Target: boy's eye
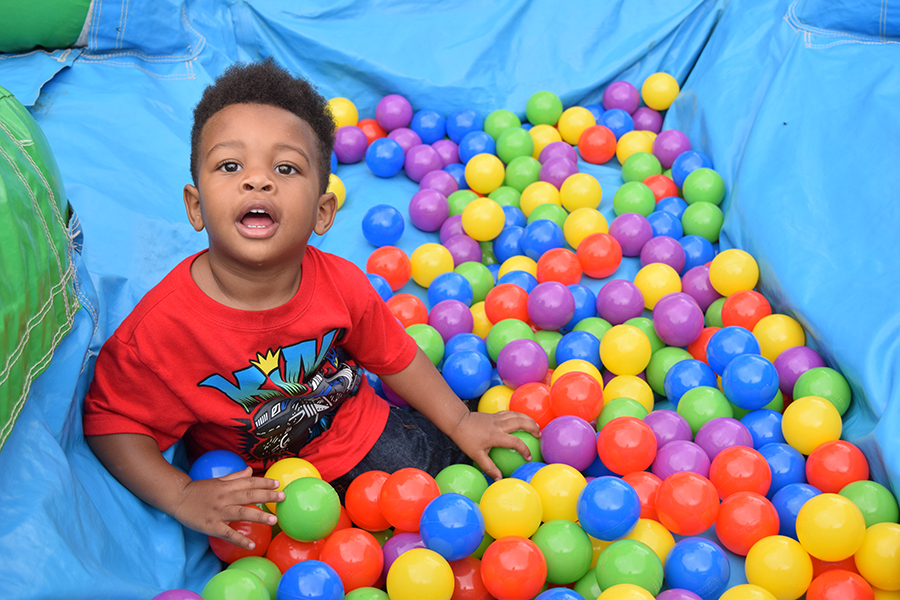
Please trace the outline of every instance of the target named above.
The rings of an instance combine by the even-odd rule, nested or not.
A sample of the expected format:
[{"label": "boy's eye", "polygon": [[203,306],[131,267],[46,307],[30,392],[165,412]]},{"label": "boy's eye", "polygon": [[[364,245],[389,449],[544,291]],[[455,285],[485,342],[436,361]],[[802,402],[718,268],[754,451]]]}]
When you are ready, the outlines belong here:
[{"label": "boy's eye", "polygon": [[298,172],[293,166],[285,164],[276,166],[276,171],[282,175],[290,175]]},{"label": "boy's eye", "polygon": [[226,172],[235,172],[239,171],[241,167],[238,163],[234,162],[227,162],[220,164],[219,169]]}]

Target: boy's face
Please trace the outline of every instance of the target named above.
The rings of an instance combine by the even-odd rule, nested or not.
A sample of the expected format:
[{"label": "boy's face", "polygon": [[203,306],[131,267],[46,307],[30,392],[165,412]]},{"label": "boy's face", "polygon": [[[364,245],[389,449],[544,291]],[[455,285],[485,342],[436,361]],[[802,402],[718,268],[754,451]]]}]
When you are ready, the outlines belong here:
[{"label": "boy's face", "polygon": [[250,104],[233,104],[213,115],[203,128],[200,138],[197,187],[185,185],[184,198],[188,217],[197,232],[206,229],[209,237],[210,257],[246,266],[275,266],[301,260],[312,231],[322,235],[331,227],[336,209],[336,198],[330,193],[320,195],[316,139],[309,125],[291,112],[270,105]]}]

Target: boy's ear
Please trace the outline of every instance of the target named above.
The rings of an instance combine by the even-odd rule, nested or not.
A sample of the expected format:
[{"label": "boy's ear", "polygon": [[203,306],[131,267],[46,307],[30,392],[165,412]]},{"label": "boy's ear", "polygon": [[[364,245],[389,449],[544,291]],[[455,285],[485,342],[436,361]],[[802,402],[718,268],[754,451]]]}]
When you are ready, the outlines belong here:
[{"label": "boy's ear", "polygon": [[324,235],[332,226],[337,208],[337,200],[335,194],[331,192],[327,192],[319,197],[318,202],[318,208],[316,224],[314,230],[319,235]]},{"label": "boy's ear", "polygon": [[199,190],[191,184],[186,184],[183,191],[185,207],[188,218],[194,229],[198,232],[202,231],[204,227],[200,203],[200,199]]}]

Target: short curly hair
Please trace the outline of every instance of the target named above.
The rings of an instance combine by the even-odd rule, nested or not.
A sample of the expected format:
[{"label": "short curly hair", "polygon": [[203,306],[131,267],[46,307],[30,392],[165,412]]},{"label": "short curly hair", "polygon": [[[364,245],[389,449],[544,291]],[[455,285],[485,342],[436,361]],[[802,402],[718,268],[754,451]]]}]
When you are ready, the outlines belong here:
[{"label": "short curly hair", "polygon": [[195,186],[198,178],[200,137],[204,126],[213,115],[232,104],[259,104],[275,106],[291,112],[307,123],[315,134],[317,141],[320,193],[325,193],[329,182],[335,127],[330,110],[325,99],[310,82],[301,77],[295,77],[270,57],[262,62],[233,64],[210,85],[205,89],[199,102],[194,109],[191,136],[191,173]]}]

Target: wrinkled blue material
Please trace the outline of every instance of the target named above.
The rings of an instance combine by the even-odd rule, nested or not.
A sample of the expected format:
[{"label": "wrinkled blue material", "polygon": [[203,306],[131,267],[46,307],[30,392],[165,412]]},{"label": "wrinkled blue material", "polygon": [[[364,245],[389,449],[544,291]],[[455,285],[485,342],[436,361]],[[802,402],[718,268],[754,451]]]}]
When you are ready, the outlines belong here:
[{"label": "wrinkled blue material", "polygon": [[[30,107],[54,148],[71,203],[83,223],[84,251],[75,255],[84,308],[34,389],[0,458],[0,580],[7,598],[148,598],[168,588],[185,587],[199,591],[219,567],[204,538],[137,500],[107,473],[83,442],[80,409],[98,349],[143,294],[182,258],[206,245],[186,220],[180,194],[188,172],[191,111],[205,86],[233,61],[269,57],[314,81],[325,96],[352,98],[363,117],[372,117],[377,100],[387,93],[405,94],[416,109],[491,111],[503,107],[523,116],[527,98],[538,90],[554,90],[567,106],[599,103],[604,87],[618,78],[639,84],[654,71],[669,71],[682,85],[682,92],[666,116],[665,128],[680,128],[713,162],[729,189],[721,246],[747,249],[761,264],[760,288],[776,309],[802,322],[810,344],[849,379],[855,400],[845,419],[844,437],[863,446],[878,480],[895,488],[900,479],[897,431],[900,426],[900,392],[892,379],[898,366],[900,266],[895,240],[900,211],[896,202],[900,95],[900,9],[882,2],[674,0],[453,2],[434,5],[401,1],[319,2],[192,0],[96,0],[86,48],[69,54],[63,63],[47,53],[0,57],[0,82]],[[403,211],[418,186],[403,176],[379,180],[362,163],[337,167],[349,194],[332,230],[313,244],[363,264],[372,248],[360,233],[360,218],[374,204],[392,203]],[[579,164],[603,184],[602,212],[612,221],[612,195],[622,182],[616,159],[602,166]],[[408,252],[437,237],[408,225],[398,245]],[[636,259],[626,259],[613,278],[632,278],[640,266]],[[732,556],[731,585],[744,581],[740,560]],[[183,455],[171,450],[166,457],[185,468]],[[411,283],[403,290],[426,295]],[[595,292],[603,283],[584,280]]]}]

